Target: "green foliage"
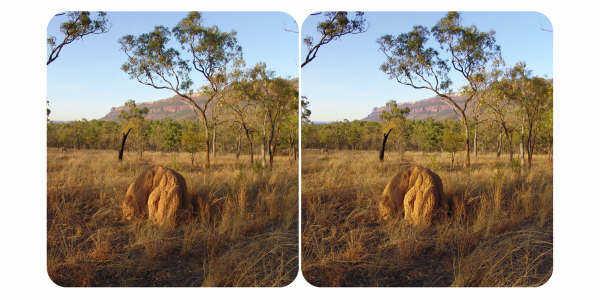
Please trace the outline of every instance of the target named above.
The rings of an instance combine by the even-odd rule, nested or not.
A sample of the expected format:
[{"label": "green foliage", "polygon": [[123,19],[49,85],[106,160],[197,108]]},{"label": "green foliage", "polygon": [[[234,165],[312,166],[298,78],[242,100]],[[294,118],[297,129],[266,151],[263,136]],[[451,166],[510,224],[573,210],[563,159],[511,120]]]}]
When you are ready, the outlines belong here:
[{"label": "green foliage", "polygon": [[551,153],[553,146],[553,109],[548,109],[541,113],[540,119],[535,129],[537,133],[537,141],[539,144],[539,148],[543,149],[547,153]]},{"label": "green foliage", "polygon": [[519,160],[513,159],[510,163],[509,168],[510,166],[511,171],[516,174],[521,174],[522,166]]},{"label": "green foliage", "polygon": [[70,12],[66,13],[68,20],[64,22],[60,26],[60,32],[64,35],[60,43],[55,36],[48,36],[47,43],[50,53],[48,57],[47,64],[48,65],[57,59],[63,48],[65,46],[88,35],[95,34],[99,34],[108,32],[110,26],[105,12],[98,12],[95,19],[92,18],[90,12],[86,11],[81,11],[77,12]]},{"label": "green foliage", "polygon": [[47,126],[47,145],[51,147],[56,147],[75,148],[80,149],[84,148],[89,149],[117,149],[120,137],[120,127],[118,123],[114,122],[98,121],[94,120],[90,121],[84,120],[65,123],[56,123],[50,122]]},{"label": "green foliage", "polygon": [[118,118],[121,122],[123,133],[127,132],[131,128],[140,128],[143,121],[144,117],[150,110],[146,107],[139,109],[134,100],[128,100],[125,104],[125,108],[119,112]]},{"label": "green foliage", "polygon": [[183,121],[183,128],[181,136],[181,149],[186,152],[190,153],[192,160],[192,165],[194,160],[194,154],[201,150],[206,140],[206,137],[200,134],[200,129],[197,122],[189,121]]},{"label": "green foliage", "polygon": [[50,121],[49,117],[51,112],[50,108],[49,107],[49,100],[46,101],[47,109],[47,123],[51,122]]},{"label": "green foliage", "polygon": [[392,79],[396,79],[399,83],[417,88],[428,88],[432,90],[445,91],[450,87],[451,82],[448,76],[450,69],[448,62],[441,57],[438,51],[431,47],[425,47],[430,37],[431,33],[425,26],[415,26],[412,31],[398,35],[397,37],[390,35],[384,35],[377,40],[380,46],[380,50],[386,55],[387,60],[379,68]]},{"label": "green foliage", "polygon": [[[466,130],[466,166],[470,165],[469,145],[470,129],[468,125],[470,117],[467,111],[471,102],[482,88],[479,84],[482,76],[500,61],[500,48],[496,43],[493,30],[488,32],[481,32],[474,26],[462,26],[458,12],[450,12],[430,30],[423,26],[414,26],[412,31],[395,36],[385,35],[379,38],[380,51],[385,55],[386,60],[379,68],[391,79],[395,80],[399,83],[417,89],[424,89],[432,91],[459,113]],[[449,75],[451,71],[457,72],[468,84],[466,99],[460,106],[452,91],[452,82]],[[430,46],[429,41],[433,37],[438,43],[436,48]]]},{"label": "green foliage", "polygon": [[125,104],[126,109],[121,110],[118,117],[121,122],[121,128],[123,135],[131,130],[133,131],[133,142],[134,146],[141,156],[144,150],[145,141],[148,135],[147,128],[148,130],[148,124],[144,117],[149,111],[147,107],[141,108],[143,109],[138,108],[134,100],[128,100]]},{"label": "green foliage", "polygon": [[463,149],[464,143],[464,135],[462,131],[458,122],[453,120],[448,120],[444,122],[444,126],[443,133],[441,139],[441,146],[442,150],[447,152],[454,153]]},{"label": "green foliage", "polygon": [[171,152],[176,151],[179,149],[182,142],[182,124],[171,119],[166,119],[162,124],[161,132],[162,130],[161,149],[164,151]]},{"label": "green foliage", "polygon": [[302,96],[301,99],[301,105],[302,113],[301,111],[302,117],[302,123],[305,124],[310,123],[310,119],[311,111],[308,107],[309,107],[309,102],[307,97],[306,96]]},{"label": "green foliage", "polygon": [[[217,26],[207,27],[202,25],[202,18],[200,12],[191,12],[171,30],[163,26],[156,26],[154,31],[139,36],[127,35],[120,39],[121,48],[128,58],[127,62],[122,66],[122,70],[140,83],[158,89],[166,89],[173,92],[193,107],[195,111],[204,124],[205,136],[215,136],[211,130],[216,130],[221,107],[218,102],[223,99],[225,88],[231,84],[233,74],[226,69],[232,64],[235,68],[243,64],[241,48],[238,44],[235,31],[221,32]],[[200,104],[192,98],[192,82],[190,75],[192,68],[200,73],[208,83],[198,90],[208,98]],[[185,57],[168,44],[173,35],[180,47],[191,56]],[[206,139],[206,158],[210,159],[210,139]],[[210,168],[210,160],[205,164]]]},{"label": "green foliage", "polygon": [[172,33],[167,27],[161,26],[156,26],[152,32],[142,34],[138,36],[130,35],[123,36],[119,41],[122,50],[127,56],[127,61],[121,66],[121,70],[127,73],[130,77],[144,85],[150,86],[159,89],[168,89],[178,93],[188,91],[193,83],[190,77],[191,68],[176,49],[168,46]]},{"label": "green foliage", "polygon": [[170,157],[170,159],[169,168],[170,168],[176,171],[181,171],[179,167],[179,165],[177,161],[177,155],[174,153],[172,153]]},{"label": "green foliage", "polygon": [[336,12],[328,12],[324,13],[325,19],[317,25],[317,30],[321,35],[318,41],[315,41],[312,36],[305,36],[303,40],[304,44],[307,48],[307,54],[304,61],[300,67],[303,67],[313,60],[316,56],[319,48],[331,42],[336,40],[345,35],[362,33],[367,30],[366,21],[363,12],[355,12],[353,20],[348,17],[348,12],[342,11]]},{"label": "green foliage", "polygon": [[258,174],[262,174],[262,173],[266,168],[266,166],[263,166],[263,164],[261,162],[257,161],[252,165],[252,168],[253,172]]},{"label": "green foliage", "polygon": [[[400,83],[419,89],[428,89],[438,94],[451,93],[452,82],[448,76],[450,71],[454,70],[467,80],[473,89],[477,90],[475,83],[479,75],[489,67],[488,63],[497,60],[500,54],[500,48],[496,43],[494,31],[486,32],[481,32],[474,26],[469,27],[461,25],[459,13],[450,12],[430,30],[423,26],[414,26],[412,31],[400,34],[395,37],[391,35],[385,35],[377,39],[381,50],[386,57],[386,61],[379,68],[391,78],[396,80]],[[438,43],[437,49],[429,46],[428,41],[433,37]]]},{"label": "green foliage", "polygon": [[406,118],[410,111],[408,107],[404,108],[400,108],[397,103],[393,99],[386,104],[386,110],[382,111],[379,116],[379,119],[382,120],[382,127],[383,133],[387,133],[389,131],[393,138],[387,139],[398,148],[402,153],[405,148],[408,140],[407,123]]},{"label": "green foliage", "polygon": [[173,32],[177,40],[192,56],[192,65],[198,71],[211,83],[213,89],[215,84],[223,83],[226,68],[229,63],[241,58],[241,53],[242,49],[237,40],[235,31],[227,32],[221,32],[217,26],[207,27],[202,25],[202,20],[200,12],[190,12],[187,17],[181,20],[173,30]]},{"label": "green foliage", "polygon": [[437,155],[431,155],[427,164],[427,167],[432,170],[438,173],[441,168],[441,164],[438,162],[437,158]]},{"label": "green foliage", "polygon": [[410,136],[414,144],[418,150],[425,152],[437,151],[440,150],[440,146],[443,126],[445,126],[442,123],[431,118],[428,118],[424,120],[417,120],[411,123],[410,129]]},{"label": "green foliage", "polygon": [[[298,90],[296,85],[292,81],[275,76],[274,72],[267,69],[266,63],[260,62],[253,67],[245,71],[242,81],[237,84],[242,94],[246,97],[247,101],[251,101],[255,107],[254,112],[258,120],[256,126],[261,134],[264,145],[269,156],[269,161],[271,165],[277,146],[281,141],[286,142],[292,148],[296,147],[297,143],[298,103]],[[288,132],[292,131],[292,134],[282,135],[281,130]]]}]

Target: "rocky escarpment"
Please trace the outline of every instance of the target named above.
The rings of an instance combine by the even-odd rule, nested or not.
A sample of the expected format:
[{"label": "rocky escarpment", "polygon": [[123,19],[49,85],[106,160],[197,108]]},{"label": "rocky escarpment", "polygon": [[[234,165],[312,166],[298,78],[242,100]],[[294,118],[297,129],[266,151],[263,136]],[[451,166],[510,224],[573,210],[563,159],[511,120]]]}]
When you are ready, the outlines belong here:
[{"label": "rocky escarpment", "polygon": [[[148,120],[157,120],[169,118],[176,120],[193,120],[198,118],[191,104],[186,101],[181,97],[176,96],[155,101],[145,102],[140,102],[136,100],[136,105],[140,108],[148,107],[149,111],[145,118]],[[119,121],[118,116],[120,112],[125,109],[124,105],[119,107],[112,107],[109,113],[105,116],[99,119],[102,121]],[[207,97],[199,94],[195,94],[191,96],[198,104],[203,103],[207,100]],[[298,78],[288,79],[297,88],[298,86]],[[207,114],[210,116],[212,109],[208,109]],[[215,102],[213,101],[211,105]]]},{"label": "rocky escarpment", "polygon": [[[147,107],[149,111],[145,118],[151,120],[158,120],[167,118],[171,118],[175,120],[196,119],[196,115],[191,105],[183,100],[183,98],[178,96],[151,102],[146,102],[136,103],[139,108],[143,108]],[[119,107],[112,107],[109,113],[99,120],[106,121],[118,121],[118,114],[126,107],[121,106]],[[193,99],[198,103],[203,103],[206,99],[206,97],[197,95],[192,95]]]},{"label": "rocky escarpment", "polygon": [[[452,107],[445,102],[444,103],[439,96],[412,102],[405,102],[397,104],[401,108],[409,107],[410,111],[407,119],[420,120],[430,117],[437,120],[454,119],[458,119],[458,116]],[[373,121],[380,122],[379,114],[388,108],[384,107],[375,107],[369,115],[361,120],[366,121]],[[465,97],[456,95],[456,99],[460,106],[464,103]]]}]

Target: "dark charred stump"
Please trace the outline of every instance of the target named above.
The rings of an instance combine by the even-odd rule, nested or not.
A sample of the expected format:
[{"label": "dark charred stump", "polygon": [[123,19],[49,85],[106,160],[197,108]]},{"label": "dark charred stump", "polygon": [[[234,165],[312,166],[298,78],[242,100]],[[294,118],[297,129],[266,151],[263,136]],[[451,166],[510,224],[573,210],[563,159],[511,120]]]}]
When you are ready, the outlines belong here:
[{"label": "dark charred stump", "polygon": [[392,130],[390,128],[388,132],[384,134],[384,137],[381,150],[380,152],[379,159],[382,163],[384,159],[385,148],[387,140],[388,137]]},{"label": "dark charred stump", "polygon": [[130,129],[132,128],[128,129],[127,133],[123,134],[123,136],[121,146],[118,157],[119,161],[122,161],[123,154],[124,148],[126,141],[127,138],[129,134],[132,129]]}]

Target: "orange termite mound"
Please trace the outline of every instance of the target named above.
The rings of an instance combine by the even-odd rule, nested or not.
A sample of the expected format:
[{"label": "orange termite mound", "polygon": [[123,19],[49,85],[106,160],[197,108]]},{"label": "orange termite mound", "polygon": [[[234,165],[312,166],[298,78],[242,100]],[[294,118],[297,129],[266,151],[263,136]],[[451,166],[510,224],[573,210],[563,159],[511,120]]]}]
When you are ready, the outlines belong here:
[{"label": "orange termite mound", "polygon": [[439,176],[429,169],[418,166],[406,166],[396,175],[392,178],[383,191],[382,196],[378,204],[379,213],[382,219],[387,220],[398,217],[403,218],[410,224],[417,225],[431,226],[435,219],[439,218],[447,214],[448,208],[448,204],[444,198],[443,191],[443,185]]},{"label": "orange termite mound", "polygon": [[182,175],[168,168],[156,166],[148,169],[139,175],[136,179],[128,188],[122,203],[122,209],[123,215],[126,220],[130,220],[136,217],[147,217],[155,224],[169,228],[174,228],[179,220],[191,210],[191,204],[188,199],[187,194],[186,182]]}]

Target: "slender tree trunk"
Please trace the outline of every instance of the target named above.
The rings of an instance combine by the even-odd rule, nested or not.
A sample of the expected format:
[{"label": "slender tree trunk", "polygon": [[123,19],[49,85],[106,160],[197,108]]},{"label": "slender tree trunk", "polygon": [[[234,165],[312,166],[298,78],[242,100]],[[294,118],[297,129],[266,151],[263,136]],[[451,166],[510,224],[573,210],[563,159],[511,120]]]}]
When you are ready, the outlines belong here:
[{"label": "slender tree trunk", "polygon": [[268,142],[269,158],[269,163],[270,169],[272,169],[274,158],[275,153],[277,145],[277,140],[275,136],[276,134],[275,129],[275,125],[271,120],[270,125],[270,134]]},{"label": "slender tree trunk", "polygon": [[215,121],[213,132],[212,141],[213,163],[216,162],[216,139],[217,125]]},{"label": "slender tree trunk", "polygon": [[132,128],[128,129],[127,133],[123,134],[121,145],[121,146],[118,157],[119,161],[122,161],[123,153],[126,140],[128,136],[132,129],[130,129]]},{"label": "slender tree trunk", "polygon": [[249,137],[249,144],[250,160],[250,164],[253,165],[254,163],[254,149],[252,140]]},{"label": "slender tree trunk", "polygon": [[391,133],[392,129],[389,129],[387,133],[384,133],[384,136],[382,144],[382,149],[381,147],[379,158],[380,162],[383,162],[384,160],[384,156],[386,143],[389,135]]},{"label": "slender tree trunk", "polygon": [[262,142],[261,152],[262,160],[262,164],[264,168],[267,164],[266,155],[267,152],[266,149],[266,138],[263,137]]},{"label": "slender tree trunk", "polygon": [[477,130],[478,132],[477,124],[475,124],[474,127],[473,145],[473,149],[475,157],[475,160],[477,160],[478,156],[477,139]]},{"label": "slender tree trunk", "polygon": [[535,136],[534,138],[533,129],[533,123],[530,122],[530,124],[528,124],[528,131],[527,144],[528,164],[528,168],[530,169],[532,165],[532,161],[534,142]]},{"label": "slender tree trunk", "polygon": [[524,153],[525,152],[524,147],[524,134],[525,136],[524,129],[524,119],[521,124],[520,143],[520,162],[521,166],[525,166],[525,162]]},{"label": "slender tree trunk", "polygon": [[275,144],[277,143],[271,143],[270,141],[269,152],[269,163],[270,169],[272,169],[274,158],[275,153],[277,145]]},{"label": "slender tree trunk", "polygon": [[[142,160],[143,157],[144,145],[143,137],[142,137],[140,132],[138,130],[138,134],[140,134],[140,136],[138,136],[139,160]],[[140,130],[142,129],[137,129]]]},{"label": "slender tree trunk", "polygon": [[267,148],[266,150],[267,145],[266,130],[266,114],[263,121],[263,126],[262,145],[261,153],[262,155],[262,163],[263,167],[266,167],[267,163],[266,158]]},{"label": "slender tree trunk", "polygon": [[508,145],[509,151],[509,163],[511,163],[513,159],[514,153],[513,145],[512,140],[512,135],[507,126],[505,125],[507,124],[502,124],[504,131],[504,133],[507,138]]},{"label": "slender tree trunk", "polygon": [[298,145],[294,145],[293,150],[294,156],[294,160],[295,162],[298,158]]},{"label": "slender tree trunk", "polygon": [[499,159],[501,155],[502,149],[502,142],[503,134],[501,131],[499,134],[497,148],[497,158]]},{"label": "slender tree trunk", "polygon": [[238,160],[241,152],[241,147],[242,135],[241,132],[238,136],[237,146],[236,151],[236,160]]},{"label": "slender tree trunk", "polygon": [[210,133],[208,125],[206,121],[204,122],[206,141],[205,140],[206,148],[206,153],[205,151],[206,157],[206,168],[209,169],[210,167]]},{"label": "slender tree trunk", "polygon": [[254,150],[252,137],[250,134],[250,130],[244,125],[243,127],[245,135],[248,141],[249,145],[250,163],[251,167],[254,163]]},{"label": "slender tree trunk", "polygon": [[465,115],[463,111],[462,114],[463,124],[465,128],[465,148],[466,152],[465,167],[468,168],[470,167],[470,145],[469,141],[470,131],[467,121],[466,115]]}]

